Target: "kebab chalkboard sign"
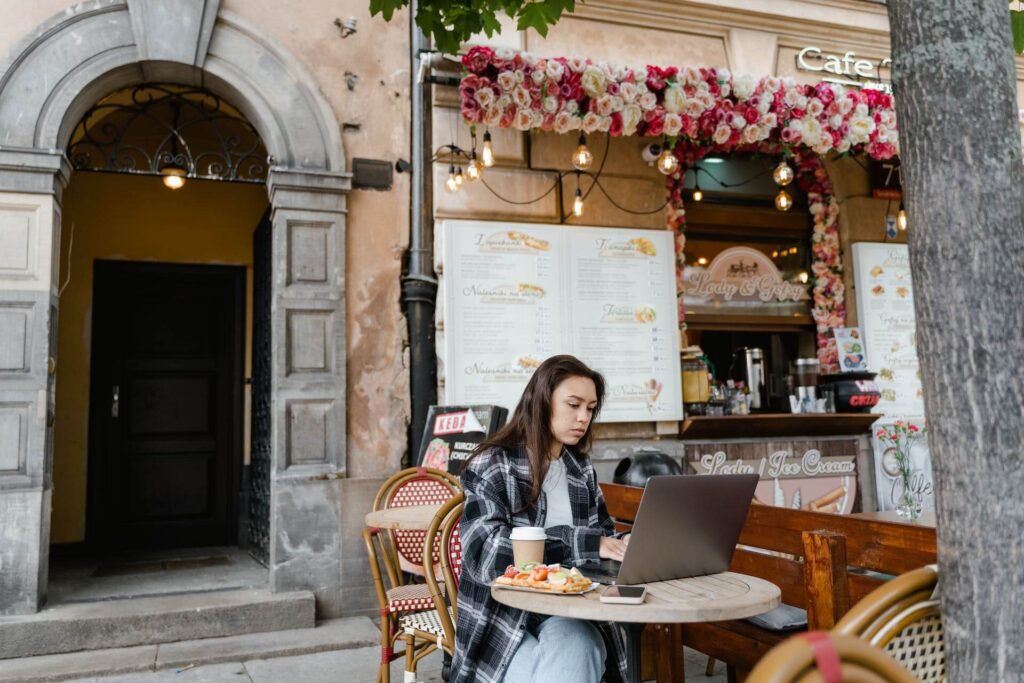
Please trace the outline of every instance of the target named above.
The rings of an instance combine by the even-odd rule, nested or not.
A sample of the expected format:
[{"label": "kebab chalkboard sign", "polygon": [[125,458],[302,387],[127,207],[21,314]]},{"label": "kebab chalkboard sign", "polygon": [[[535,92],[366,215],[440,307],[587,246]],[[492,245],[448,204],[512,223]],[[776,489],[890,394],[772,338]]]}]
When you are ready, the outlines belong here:
[{"label": "kebab chalkboard sign", "polygon": [[459,475],[476,446],[504,425],[508,412],[505,408],[494,405],[475,405],[471,406],[430,406],[416,464],[447,471],[452,474]]}]

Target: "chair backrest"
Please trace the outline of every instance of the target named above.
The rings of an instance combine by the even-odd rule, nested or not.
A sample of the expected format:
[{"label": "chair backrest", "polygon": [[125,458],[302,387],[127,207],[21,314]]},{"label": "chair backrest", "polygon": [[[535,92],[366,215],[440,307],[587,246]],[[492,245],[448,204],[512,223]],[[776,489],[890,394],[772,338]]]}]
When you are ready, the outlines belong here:
[{"label": "chair backrest", "polygon": [[[454,494],[461,493],[461,486],[457,478],[440,470],[424,467],[405,469],[396,474],[382,485],[374,502],[374,510],[381,509],[436,504],[441,504],[451,499]],[[422,569],[424,531],[412,530],[391,530],[388,534],[397,553],[410,569]],[[434,566],[439,562],[440,554],[436,546],[432,556]]]},{"label": "chair backrest", "polygon": [[826,632],[814,631],[792,637],[775,647],[765,655],[747,677],[747,683],[915,683],[916,679],[883,651],[854,636],[831,634]]},{"label": "chair backrest", "polygon": [[938,576],[937,566],[930,565],[906,573],[881,586],[857,603],[835,626],[834,633],[859,637],[874,646],[882,648],[919,680],[927,683],[945,680],[944,633],[937,592]]},{"label": "chair backrest", "polygon": [[464,495],[460,492],[442,505],[425,534],[421,551],[425,559],[427,553],[433,553],[438,546],[444,549],[440,557],[441,570],[447,587],[443,594],[437,580],[431,571],[424,574],[443,632],[442,645],[449,653],[453,652],[455,640],[455,626],[449,612],[445,592],[452,606],[452,615],[457,616],[457,587],[462,564],[458,527],[461,519],[464,503]]}]

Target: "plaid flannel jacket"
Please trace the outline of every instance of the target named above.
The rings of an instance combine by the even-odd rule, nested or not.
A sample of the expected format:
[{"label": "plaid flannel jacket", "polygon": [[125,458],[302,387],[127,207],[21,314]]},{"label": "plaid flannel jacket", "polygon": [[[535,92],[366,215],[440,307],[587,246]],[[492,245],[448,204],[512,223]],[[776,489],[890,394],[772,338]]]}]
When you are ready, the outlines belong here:
[{"label": "plaid flannel jacket", "polygon": [[[490,596],[490,585],[513,561],[510,529],[519,526],[544,526],[547,501],[543,492],[533,508],[518,513],[530,489],[531,477],[525,446],[520,446],[513,451],[495,448],[471,459],[461,476],[466,500],[459,528],[463,563],[459,582],[456,645],[452,667],[453,683],[499,683],[522,639],[528,613],[499,604]],[[599,543],[602,536],[614,534],[614,525],[608,513],[590,460],[569,451],[563,453],[575,526],[549,527],[545,550],[545,562],[571,565],[599,561]],[[609,653],[607,680],[616,681],[616,674],[625,681],[627,660],[626,636],[622,628],[611,623],[598,623]]]}]

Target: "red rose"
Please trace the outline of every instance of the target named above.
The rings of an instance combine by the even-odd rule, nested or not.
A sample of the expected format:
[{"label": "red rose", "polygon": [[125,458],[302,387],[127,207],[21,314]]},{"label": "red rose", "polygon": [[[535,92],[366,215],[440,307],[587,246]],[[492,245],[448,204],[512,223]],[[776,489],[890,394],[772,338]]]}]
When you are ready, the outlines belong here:
[{"label": "red rose", "polygon": [[483,73],[490,65],[495,56],[494,52],[489,48],[481,46],[473,46],[462,59],[462,63],[470,72],[478,74]]},{"label": "red rose", "polygon": [[743,113],[744,118],[748,124],[753,124],[757,122],[760,117],[760,115],[757,109],[753,107],[748,107]]},{"label": "red rose", "polygon": [[647,128],[644,134],[651,136],[658,136],[662,134],[664,129],[664,117],[660,115],[657,115],[650,118],[647,123]]},{"label": "red rose", "polygon": [[609,130],[609,134],[614,137],[618,137],[622,135],[623,129],[623,122],[621,113],[616,112],[611,115],[611,124]]}]

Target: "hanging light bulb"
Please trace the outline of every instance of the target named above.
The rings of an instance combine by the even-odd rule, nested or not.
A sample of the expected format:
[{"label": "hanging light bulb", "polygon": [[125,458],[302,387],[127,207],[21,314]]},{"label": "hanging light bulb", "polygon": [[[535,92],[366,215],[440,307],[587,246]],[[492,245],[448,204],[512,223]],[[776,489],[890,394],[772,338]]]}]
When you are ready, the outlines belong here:
[{"label": "hanging light bulb", "polygon": [[787,193],[785,189],[780,189],[774,200],[775,207],[780,211],[787,211],[792,207],[793,203],[792,197]]},{"label": "hanging light bulb", "polygon": [[908,222],[907,216],[902,200],[901,200],[897,217],[897,222],[899,229],[903,231],[907,230]]},{"label": "hanging light bulb", "polygon": [[482,157],[483,165],[488,168],[494,165],[495,161],[490,131],[485,131],[483,136]]},{"label": "hanging light bulb", "polygon": [[582,195],[581,190],[577,187],[575,194],[573,205],[573,215],[576,217],[582,217],[584,209],[584,204]]},{"label": "hanging light bulb", "polygon": [[578,170],[585,170],[589,168],[593,161],[593,155],[587,147],[585,135],[581,134],[578,140],[578,146],[574,152],[572,158],[573,166]]},{"label": "hanging light bulb", "polygon": [[789,184],[794,180],[795,174],[791,166],[783,159],[775,168],[772,175],[774,182],[778,185],[783,187]]},{"label": "hanging light bulb", "polygon": [[666,145],[657,160],[657,166],[659,171],[665,175],[671,175],[678,171],[680,165],[679,161],[667,145]]},{"label": "hanging light bulb", "polygon": [[446,190],[453,193],[459,190],[459,183],[456,176],[454,165],[450,165],[448,178],[445,183]]},{"label": "hanging light bulb", "polygon": [[694,189],[692,194],[692,198],[694,202],[698,202],[702,201],[704,196],[702,191],[699,186],[699,167],[694,167]]},{"label": "hanging light bulb", "polygon": [[455,178],[457,186],[461,187],[464,181],[461,165],[456,167]]},{"label": "hanging light bulb", "polygon": [[469,152],[469,158],[466,169],[466,180],[471,181],[477,180],[482,177],[484,164],[477,158],[475,150]]},{"label": "hanging light bulb", "polygon": [[176,164],[172,163],[163,166],[158,170],[162,176],[162,181],[165,186],[172,190],[177,190],[184,186],[186,180],[187,170]]}]

